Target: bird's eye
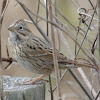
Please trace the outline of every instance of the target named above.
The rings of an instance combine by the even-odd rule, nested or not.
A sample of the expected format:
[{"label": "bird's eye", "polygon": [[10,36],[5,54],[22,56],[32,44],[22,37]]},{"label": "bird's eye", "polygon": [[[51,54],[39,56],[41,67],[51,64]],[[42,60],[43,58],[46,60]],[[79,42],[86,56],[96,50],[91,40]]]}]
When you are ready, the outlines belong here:
[{"label": "bird's eye", "polygon": [[20,30],[24,28],[22,27],[21,25],[19,28]]}]

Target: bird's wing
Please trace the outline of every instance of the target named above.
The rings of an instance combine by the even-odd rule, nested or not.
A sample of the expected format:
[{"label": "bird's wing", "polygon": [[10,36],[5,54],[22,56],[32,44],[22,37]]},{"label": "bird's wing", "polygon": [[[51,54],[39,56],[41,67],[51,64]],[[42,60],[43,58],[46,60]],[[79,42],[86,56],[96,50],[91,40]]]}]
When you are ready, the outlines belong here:
[{"label": "bird's wing", "polygon": [[[49,58],[49,60],[53,60],[53,56],[52,49],[48,50],[49,49],[45,50],[38,50],[34,51],[32,50],[28,50],[27,53],[29,56],[40,57],[42,57],[48,60]],[[57,58],[63,60],[66,58],[65,56],[57,51]]]},{"label": "bird's wing", "polygon": [[[36,37],[34,38],[33,38],[31,43],[27,42],[27,47],[28,45],[30,49],[27,51],[27,52],[29,56],[40,57],[44,57],[42,58],[53,60],[53,53],[51,45],[48,43],[46,43],[48,42],[44,40]],[[57,50],[57,55],[58,59],[62,59],[62,60],[66,58],[64,55]]]},{"label": "bird's wing", "polygon": [[[35,37],[30,44],[30,42],[27,42],[27,46],[29,46],[29,50],[28,48],[27,53],[30,57],[34,57],[32,56],[40,58],[44,60],[47,60],[49,62],[53,62],[53,51],[51,45],[48,43],[46,43],[48,42],[42,39],[38,38]],[[83,67],[81,66],[86,66],[87,68],[87,66],[91,67],[92,66],[88,64],[80,63],[79,62],[72,60],[66,58],[68,57],[66,57],[61,53],[57,50],[57,56],[59,65],[60,64],[64,64],[73,65],[71,66],[75,65],[81,67],[79,66]]]}]

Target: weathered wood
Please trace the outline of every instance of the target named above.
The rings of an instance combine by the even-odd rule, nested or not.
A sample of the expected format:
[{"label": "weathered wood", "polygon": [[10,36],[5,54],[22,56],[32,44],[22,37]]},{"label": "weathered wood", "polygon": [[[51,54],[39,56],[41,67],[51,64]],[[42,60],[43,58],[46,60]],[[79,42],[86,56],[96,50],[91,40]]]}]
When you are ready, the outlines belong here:
[{"label": "weathered wood", "polygon": [[45,86],[44,82],[38,83],[40,84],[28,85],[18,85],[15,83],[21,83],[25,81],[30,80],[30,78],[24,77],[17,77],[3,76],[3,80],[4,92],[4,100],[45,100]]}]

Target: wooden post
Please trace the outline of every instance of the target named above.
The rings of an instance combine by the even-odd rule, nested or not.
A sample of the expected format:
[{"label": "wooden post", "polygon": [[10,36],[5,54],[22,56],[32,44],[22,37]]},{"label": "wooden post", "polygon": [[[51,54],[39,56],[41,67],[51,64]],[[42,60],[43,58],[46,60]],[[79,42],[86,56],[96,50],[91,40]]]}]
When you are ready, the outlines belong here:
[{"label": "wooden post", "polygon": [[24,77],[17,77],[3,76],[3,80],[4,92],[4,100],[45,100],[45,86],[44,82],[38,83],[40,84],[28,85],[17,85],[17,83],[22,83],[22,82],[30,80],[30,78]]}]

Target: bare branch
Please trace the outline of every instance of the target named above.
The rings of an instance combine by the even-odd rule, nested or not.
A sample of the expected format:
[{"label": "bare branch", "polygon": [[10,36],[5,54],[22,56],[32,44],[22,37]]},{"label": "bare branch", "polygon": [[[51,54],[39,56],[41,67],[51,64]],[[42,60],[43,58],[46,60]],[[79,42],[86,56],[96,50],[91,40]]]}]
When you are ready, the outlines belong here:
[{"label": "bare branch", "polygon": [[51,96],[51,100],[54,100],[52,88],[51,77],[49,74],[49,78],[50,90]]},{"label": "bare branch", "polygon": [[[58,99],[58,100],[62,100],[61,97],[61,93],[60,89],[61,91],[60,86],[60,77],[58,64],[57,55],[56,46],[55,41],[55,37],[54,28],[52,24],[51,27],[51,35],[52,41],[53,55],[54,65],[56,77],[57,93],[58,97],[57,95]],[[50,17],[50,21],[53,22],[52,9],[51,0],[49,0],[49,7]]]}]

